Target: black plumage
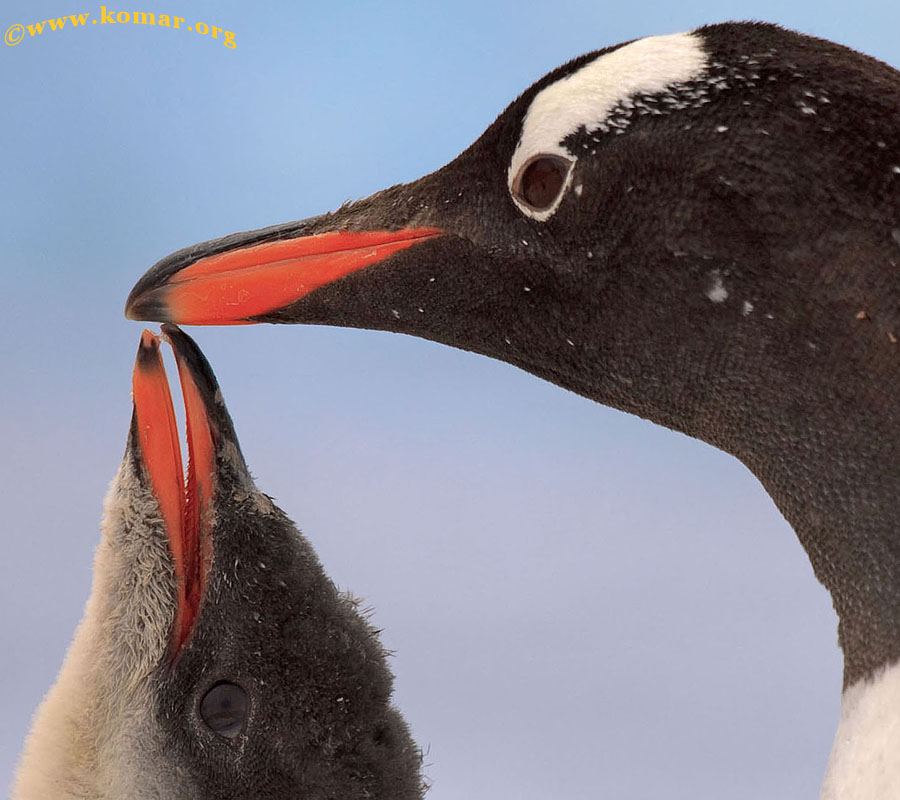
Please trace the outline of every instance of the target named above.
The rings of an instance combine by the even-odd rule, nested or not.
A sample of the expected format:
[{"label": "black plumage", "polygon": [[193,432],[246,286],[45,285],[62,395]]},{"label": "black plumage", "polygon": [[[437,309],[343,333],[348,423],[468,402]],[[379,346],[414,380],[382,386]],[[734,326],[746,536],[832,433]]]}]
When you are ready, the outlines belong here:
[{"label": "black plumage", "polygon": [[847,685],[900,657],[900,549],[896,371],[900,319],[900,75],[885,64],[836,44],[760,23],[726,23],[696,30],[707,60],[702,73],[661,90],[624,96],[597,128],[577,127],[559,143],[576,157],[570,185],[550,219],[532,219],[511,201],[507,171],[530,106],[540,92],[628,43],[582,56],[548,74],[516,99],[471,147],[443,168],[410,184],[399,185],[319,217],[199,244],[163,259],[139,281],[129,299],[128,314],[138,318],[181,319],[166,299],[181,270],[210,256],[332,231],[440,229],[439,235],[325,284],[292,302],[247,317],[254,322],[341,324],[413,334],[504,360],[578,393],[695,436],[736,455],[757,475],[797,532],[839,615]]}]

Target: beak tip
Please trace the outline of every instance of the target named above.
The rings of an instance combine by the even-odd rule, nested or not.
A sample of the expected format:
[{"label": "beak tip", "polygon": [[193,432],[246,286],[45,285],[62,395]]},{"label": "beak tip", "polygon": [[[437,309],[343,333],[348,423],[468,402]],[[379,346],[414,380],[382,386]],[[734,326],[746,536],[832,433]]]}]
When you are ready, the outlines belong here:
[{"label": "beak tip", "polygon": [[153,291],[130,295],[125,306],[125,317],[130,320],[139,321],[173,322],[169,307],[161,293]]},{"label": "beak tip", "polygon": [[159,337],[149,330],[145,329],[142,333],[137,356],[137,367],[144,369],[154,368],[159,360]]},{"label": "beak tip", "polygon": [[171,322],[164,322],[160,325],[162,337],[167,341],[171,341],[172,338],[178,336],[183,333],[179,327],[179,326]]}]

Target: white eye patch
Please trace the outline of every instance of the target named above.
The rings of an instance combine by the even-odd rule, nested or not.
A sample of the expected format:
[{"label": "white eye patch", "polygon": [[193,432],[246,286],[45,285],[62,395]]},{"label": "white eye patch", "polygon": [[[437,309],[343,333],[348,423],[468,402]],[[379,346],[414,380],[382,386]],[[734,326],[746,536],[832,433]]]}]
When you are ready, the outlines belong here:
[{"label": "white eye patch", "polygon": [[[583,128],[590,134],[600,128],[612,110],[635,94],[651,94],[663,91],[666,87],[695,79],[707,68],[708,57],[703,48],[702,36],[694,33],[681,33],[641,39],[597,58],[539,92],[532,101],[524,118],[519,143],[512,157],[508,171],[508,186],[514,201],[524,214],[540,221],[546,220],[554,213],[571,182],[572,170],[577,157],[561,144],[567,137]],[[570,163],[568,174],[556,200],[550,207],[538,210],[518,198],[515,189],[521,169],[539,156],[557,157]]]}]

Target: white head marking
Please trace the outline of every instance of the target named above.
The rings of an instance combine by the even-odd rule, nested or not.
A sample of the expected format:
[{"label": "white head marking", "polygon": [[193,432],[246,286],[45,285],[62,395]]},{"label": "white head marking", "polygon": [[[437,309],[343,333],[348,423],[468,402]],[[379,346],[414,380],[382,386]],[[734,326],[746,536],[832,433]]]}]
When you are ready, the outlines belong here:
[{"label": "white head marking", "polygon": [[[708,61],[701,36],[694,32],[644,38],[597,57],[574,72],[546,87],[535,96],[524,118],[519,143],[512,157],[508,171],[508,186],[511,192],[516,177],[524,165],[538,155],[554,155],[574,164],[579,156],[563,146],[562,142],[570,135],[583,128],[590,134],[600,128],[612,110],[636,94],[651,94],[663,91],[666,87],[696,79],[706,68]],[[541,221],[548,219],[554,212],[571,183],[573,169],[570,168],[564,185],[556,202],[548,209],[536,210],[525,205],[513,195],[513,199],[524,214]]]}]

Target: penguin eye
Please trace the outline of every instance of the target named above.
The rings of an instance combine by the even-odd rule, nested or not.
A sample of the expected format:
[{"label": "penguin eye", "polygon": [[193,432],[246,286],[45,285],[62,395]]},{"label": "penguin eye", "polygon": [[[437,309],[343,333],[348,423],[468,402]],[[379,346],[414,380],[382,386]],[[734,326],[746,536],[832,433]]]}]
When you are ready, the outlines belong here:
[{"label": "penguin eye", "polygon": [[571,164],[572,163],[556,155],[538,155],[524,164],[513,183],[513,192],[522,203],[534,210],[541,211],[549,209],[557,200],[565,184]]},{"label": "penguin eye", "polygon": [[238,684],[222,682],[213,686],[204,696],[200,704],[200,715],[207,727],[216,734],[225,738],[232,739],[240,734],[245,724],[248,710],[248,701],[246,693]]}]

